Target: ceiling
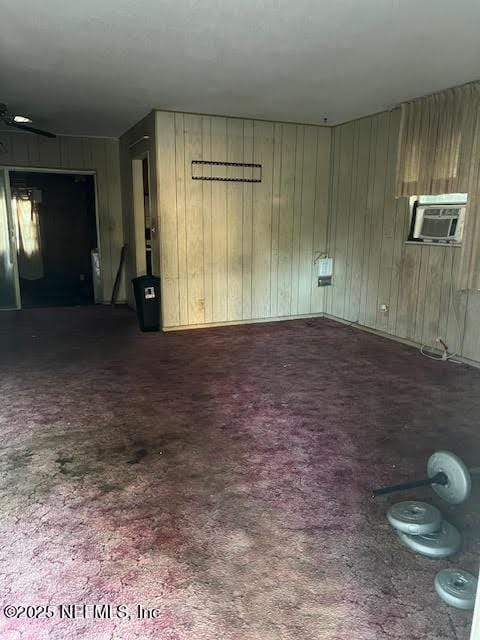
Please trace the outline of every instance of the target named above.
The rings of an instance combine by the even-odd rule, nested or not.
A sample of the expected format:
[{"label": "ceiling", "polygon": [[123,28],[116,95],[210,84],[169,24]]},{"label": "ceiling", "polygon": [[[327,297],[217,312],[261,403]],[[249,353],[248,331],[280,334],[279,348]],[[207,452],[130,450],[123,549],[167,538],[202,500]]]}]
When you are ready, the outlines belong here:
[{"label": "ceiling", "polygon": [[158,108],[310,123],[338,123],[388,108],[406,99],[479,78],[480,74],[479,0],[232,0],[85,0],[70,2],[63,0],[0,0],[0,102],[6,102],[11,110],[33,116],[35,125],[63,134],[118,136],[154,107]]}]

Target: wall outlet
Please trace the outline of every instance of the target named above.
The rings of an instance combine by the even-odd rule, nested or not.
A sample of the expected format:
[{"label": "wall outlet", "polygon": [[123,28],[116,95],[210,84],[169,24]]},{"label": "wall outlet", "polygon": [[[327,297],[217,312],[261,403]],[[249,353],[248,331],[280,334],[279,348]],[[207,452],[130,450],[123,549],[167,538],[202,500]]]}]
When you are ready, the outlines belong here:
[{"label": "wall outlet", "polygon": [[380,305],[380,310],[381,312],[387,314],[389,310],[389,306],[385,303]]}]

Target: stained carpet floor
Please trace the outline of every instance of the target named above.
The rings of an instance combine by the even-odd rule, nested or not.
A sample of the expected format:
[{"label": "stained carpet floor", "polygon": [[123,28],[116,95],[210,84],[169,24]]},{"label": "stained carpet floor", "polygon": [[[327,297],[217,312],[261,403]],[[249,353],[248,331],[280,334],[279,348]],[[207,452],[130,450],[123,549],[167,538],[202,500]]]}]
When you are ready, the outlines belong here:
[{"label": "stained carpet floor", "polygon": [[[463,531],[464,547],[458,556],[444,561],[419,557],[400,545],[384,516],[389,505],[400,498],[370,499],[373,486],[423,475],[426,458],[436,449],[452,449],[472,464],[479,465],[480,372],[462,365],[438,364],[420,356],[417,350],[323,319],[161,334],[139,334],[133,313],[126,309],[94,308],[31,310],[0,315],[0,479],[1,591],[0,634],[4,640],[152,640],[442,640],[467,640],[472,613],[449,608],[439,600],[432,585],[436,571],[454,565],[476,572],[480,555],[478,492],[462,507],[446,506],[428,489],[407,494],[433,502]],[[8,620],[5,605],[51,606],[52,617],[46,619],[38,608]],[[113,610],[76,609],[76,619],[65,619],[71,604],[112,604]],[[157,610],[155,619],[138,619],[137,603]],[[111,614],[111,620],[92,619]]]}]

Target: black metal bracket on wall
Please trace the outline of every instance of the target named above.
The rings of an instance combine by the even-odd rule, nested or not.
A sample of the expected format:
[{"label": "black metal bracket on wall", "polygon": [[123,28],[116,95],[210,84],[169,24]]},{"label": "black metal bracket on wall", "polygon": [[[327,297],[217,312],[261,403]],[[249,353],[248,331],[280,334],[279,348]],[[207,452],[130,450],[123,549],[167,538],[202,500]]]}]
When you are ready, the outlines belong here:
[{"label": "black metal bracket on wall", "polygon": [[[213,161],[197,160],[192,160],[192,180],[217,181],[241,182],[246,183],[258,183],[262,181],[262,165],[260,164]],[[258,177],[247,178],[243,177],[242,178],[214,176],[194,175],[194,165],[203,165],[229,167],[238,167],[252,169],[252,176],[256,170],[259,174]]]}]

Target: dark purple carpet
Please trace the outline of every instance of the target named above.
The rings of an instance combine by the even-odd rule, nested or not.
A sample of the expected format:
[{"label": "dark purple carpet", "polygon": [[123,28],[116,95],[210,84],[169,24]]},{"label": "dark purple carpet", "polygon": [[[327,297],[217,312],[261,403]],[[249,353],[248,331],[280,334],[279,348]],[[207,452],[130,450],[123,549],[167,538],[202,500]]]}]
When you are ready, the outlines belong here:
[{"label": "dark purple carpet", "polygon": [[[376,485],[423,475],[426,459],[435,449],[450,449],[479,466],[480,372],[462,365],[433,363],[411,348],[323,319],[161,334],[139,334],[133,313],[126,309],[91,308],[26,311],[0,315],[0,426],[1,586],[0,637],[6,640],[78,639],[111,640],[416,640],[467,639],[472,614],[449,608],[438,599],[433,587],[434,574],[445,566],[459,566],[476,573],[480,556],[478,507],[479,486],[467,504],[450,508],[427,489],[401,496],[431,500],[464,534],[464,548],[456,558],[440,561],[417,556],[401,546],[384,517],[389,504],[401,498],[371,500],[370,493]],[[111,604],[113,610],[80,609],[76,619],[63,619],[60,604]],[[40,619],[5,618],[4,605],[46,607],[32,610]],[[137,604],[157,608],[155,620],[138,619]],[[93,619],[111,614],[111,620]]]}]

